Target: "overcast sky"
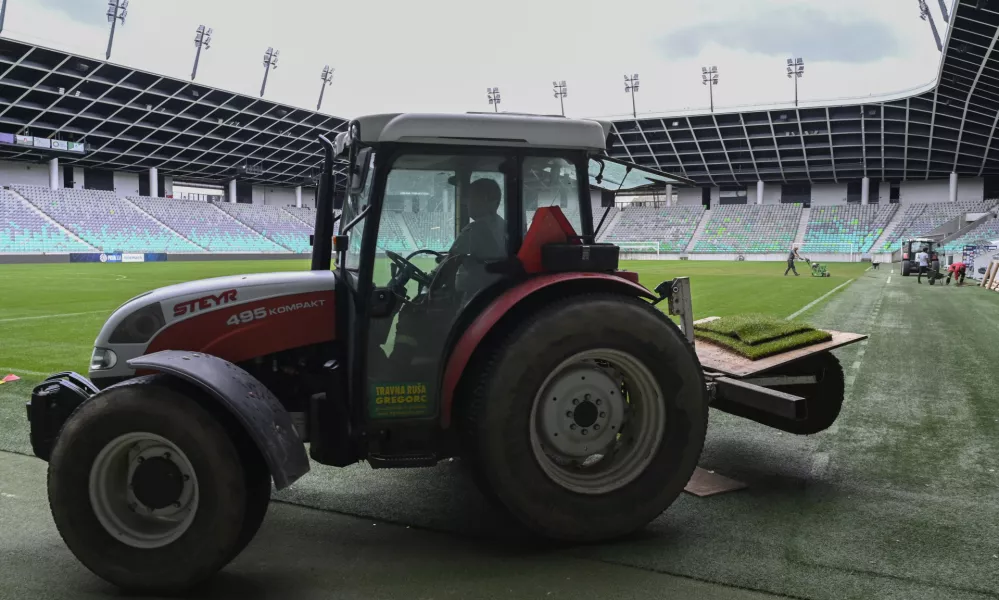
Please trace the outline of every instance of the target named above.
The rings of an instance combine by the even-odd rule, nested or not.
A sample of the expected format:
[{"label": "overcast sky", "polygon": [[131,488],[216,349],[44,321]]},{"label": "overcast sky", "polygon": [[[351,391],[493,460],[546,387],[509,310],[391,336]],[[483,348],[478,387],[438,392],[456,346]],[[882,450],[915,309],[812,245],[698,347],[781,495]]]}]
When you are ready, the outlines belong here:
[{"label": "overcast sky", "polygon": [[[559,112],[551,87],[553,79],[567,80],[566,112],[570,116],[607,116],[631,114],[631,102],[623,87],[623,73],[638,73],[642,84],[636,100],[639,114],[708,106],[708,90],[700,81],[700,66],[717,65],[721,78],[714,94],[717,107],[793,100],[793,84],[783,72],[787,56],[803,56],[807,67],[798,92],[803,101],[890,93],[926,84],[935,78],[940,60],[928,23],[919,19],[918,0],[497,0],[486,2],[479,0],[131,0],[125,25],[117,29],[111,62],[189,80],[195,51],[193,33],[200,23],[214,28],[212,48],[202,53],[198,82],[251,95],[259,95],[263,53],[269,45],[281,50],[278,68],[269,75],[267,98],[314,110],[320,87],[320,71],[327,62],[336,69],[332,86],[327,89],[322,111],[344,117],[376,112],[491,110],[484,91],[491,85],[502,89],[501,111]],[[9,0],[3,36],[103,59],[107,41],[106,0]],[[937,0],[927,0],[943,39],[947,30]]]}]

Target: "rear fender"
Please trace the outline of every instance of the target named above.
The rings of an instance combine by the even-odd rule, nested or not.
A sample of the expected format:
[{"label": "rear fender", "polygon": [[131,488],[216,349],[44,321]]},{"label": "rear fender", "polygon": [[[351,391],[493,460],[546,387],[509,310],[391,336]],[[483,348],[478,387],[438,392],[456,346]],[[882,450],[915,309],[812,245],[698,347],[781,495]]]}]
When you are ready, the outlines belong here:
[{"label": "rear fender", "polygon": [[520,309],[531,310],[535,301],[543,303],[549,298],[559,298],[571,294],[595,292],[611,292],[654,300],[656,295],[633,280],[632,274],[613,275],[605,273],[572,272],[544,275],[531,278],[503,292],[484,308],[467,327],[453,347],[444,370],[441,402],[441,426],[445,429],[450,426],[455,393],[466,368],[479,348],[492,332],[498,332],[514,326],[512,322]]},{"label": "rear fender", "polygon": [[309,471],[310,466],[304,445],[295,430],[290,415],[272,393],[254,377],[233,363],[211,355],[195,352],[165,350],[129,360],[127,364],[138,371],[158,372],[174,376],[204,390],[234,417],[254,443],[267,463],[277,489],[285,488]]}]

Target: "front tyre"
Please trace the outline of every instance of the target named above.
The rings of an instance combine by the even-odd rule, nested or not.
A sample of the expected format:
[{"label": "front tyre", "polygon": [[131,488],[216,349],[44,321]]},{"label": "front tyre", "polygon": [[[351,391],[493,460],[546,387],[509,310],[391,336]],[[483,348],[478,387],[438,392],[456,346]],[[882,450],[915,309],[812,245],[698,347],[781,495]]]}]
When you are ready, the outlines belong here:
[{"label": "front tyre", "polygon": [[59,533],[75,556],[96,575],[126,590],[144,593],[179,593],[209,578],[228,563],[245,544],[248,525],[254,532],[259,523],[259,482],[245,470],[236,446],[222,425],[196,401],[163,384],[162,380],[155,376],[138,378],[109,388],[82,404],[66,423],[56,443],[49,463],[48,486],[50,507]]},{"label": "front tyre", "polygon": [[680,494],[696,466],[705,438],[708,404],[700,366],[692,349],[675,326],[648,304],[634,298],[611,295],[591,295],[560,302],[528,317],[494,349],[470,400],[465,426],[466,451],[479,473],[479,483],[529,529],[549,538],[571,541],[598,541],[617,537],[637,531],[663,512]]}]

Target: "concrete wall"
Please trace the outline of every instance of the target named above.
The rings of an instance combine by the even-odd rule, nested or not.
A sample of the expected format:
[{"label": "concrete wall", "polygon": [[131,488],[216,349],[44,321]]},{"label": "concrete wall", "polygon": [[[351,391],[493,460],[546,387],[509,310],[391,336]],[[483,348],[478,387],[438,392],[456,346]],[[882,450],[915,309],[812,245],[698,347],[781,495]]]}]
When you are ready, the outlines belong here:
[{"label": "concrete wall", "polygon": [[[257,204],[281,206],[296,206],[295,188],[255,186],[252,187],[252,203]],[[312,196],[308,196],[309,200],[308,205],[306,199],[306,190],[303,188],[302,196],[303,206],[312,205]]]},{"label": "concrete wall", "polygon": [[702,206],[701,192],[701,188],[680,188],[675,191],[678,206]]},{"label": "concrete wall", "polygon": [[813,184],[811,188],[811,206],[818,206],[838,204],[846,204],[847,190],[847,185],[844,183],[836,183],[832,184]]},{"label": "concrete wall", "polygon": [[139,196],[139,174],[135,173],[119,172],[115,171],[113,174],[115,191],[116,196]]},{"label": "concrete wall", "polygon": [[[782,191],[780,182],[765,183],[764,185],[763,204],[780,204]],[[751,203],[755,205],[756,199],[756,190],[754,185],[752,190]]]},{"label": "concrete wall", "polygon": [[[900,183],[900,204],[944,202],[949,201],[949,179],[937,180],[904,182]],[[984,178],[972,178],[958,178],[958,200],[982,200],[984,196]]]},{"label": "concrete wall", "polygon": [[42,186],[47,188],[49,185],[49,173],[47,164],[34,164],[18,162],[0,162],[0,185],[8,185],[12,184]]}]

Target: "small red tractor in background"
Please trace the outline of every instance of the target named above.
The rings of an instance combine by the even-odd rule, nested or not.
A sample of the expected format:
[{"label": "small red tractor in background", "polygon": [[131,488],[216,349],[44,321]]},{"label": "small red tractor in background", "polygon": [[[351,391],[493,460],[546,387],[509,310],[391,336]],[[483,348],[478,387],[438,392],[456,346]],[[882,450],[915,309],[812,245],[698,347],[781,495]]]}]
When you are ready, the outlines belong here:
[{"label": "small red tractor in background", "polygon": [[[34,453],[49,463],[48,493],[55,524],[70,549],[93,573],[125,589],[152,592],[181,591],[210,577],[239,554],[255,535],[268,507],[272,486],[280,490],[306,474],[312,461],[342,467],[366,460],[375,469],[430,466],[447,457],[462,457],[485,492],[528,528],[550,538],[574,541],[605,540],[639,530],[672,504],[692,475],[704,444],[709,405],[787,431],[812,434],[833,424],[843,400],[843,372],[829,349],[864,337],[841,333],[833,342],[752,363],[694,342],[688,280],[679,277],[649,290],[618,266],[618,247],[595,242],[607,215],[590,201],[612,205],[615,193],[653,185],[694,183],[607,156],[609,123],[541,116],[389,114],[357,118],[332,141],[321,137],[326,154],[318,198],[311,271],[211,278],[153,290],[128,301],[112,314],[96,338],[88,377],[69,372],[53,375],[33,390],[28,412]],[[334,192],[334,164],[347,163],[346,195]],[[682,328],[655,307],[665,299]],[[400,212],[405,203],[417,203],[419,210]]]}]

